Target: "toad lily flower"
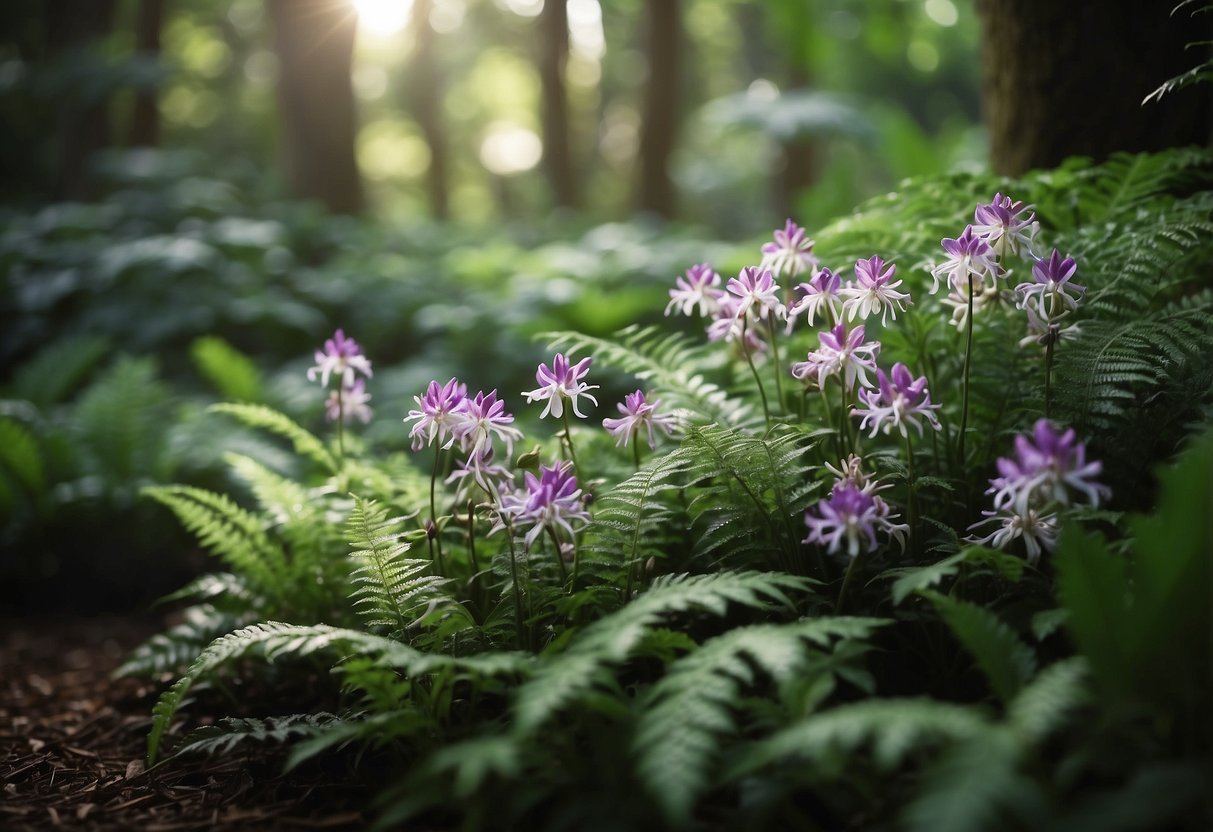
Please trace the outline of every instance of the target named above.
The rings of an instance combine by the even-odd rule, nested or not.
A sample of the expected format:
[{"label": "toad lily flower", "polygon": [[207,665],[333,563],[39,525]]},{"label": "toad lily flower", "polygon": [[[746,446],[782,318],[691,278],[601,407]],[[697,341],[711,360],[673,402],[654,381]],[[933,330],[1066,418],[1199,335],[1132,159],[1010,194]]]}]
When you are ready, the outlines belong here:
[{"label": "toad lily flower", "polygon": [[796,318],[802,313],[807,313],[806,321],[808,326],[813,326],[815,317],[819,315],[825,316],[828,311],[831,320],[837,320],[842,312],[841,279],[828,268],[822,268],[808,283],[800,283],[797,288],[804,293],[803,297],[787,309],[787,328],[789,333]]},{"label": "toad lily flower", "polygon": [[573,464],[567,461],[554,466],[541,466],[539,478],[529,471],[525,475],[525,488],[502,496],[500,510],[502,515],[511,519],[514,524],[531,526],[525,537],[525,543],[529,548],[546,528],[561,529],[571,538],[576,534],[571,522],[587,523],[591,518],[585,509],[581,490],[573,473]]},{"label": "toad lily flower", "polygon": [[818,264],[818,260],[812,251],[815,242],[808,237],[805,230],[788,218],[784,228],[775,230],[773,235],[774,241],[762,245],[762,259],[760,268],[772,271],[776,277],[793,277],[815,268]]},{"label": "toad lily flower", "polygon": [[974,233],[973,225],[968,225],[957,239],[945,238],[940,242],[947,255],[947,260],[931,269],[933,284],[931,290],[932,295],[938,290],[940,279],[944,280],[949,289],[961,298],[966,299],[969,293],[968,278],[972,276],[974,291],[983,288],[985,276],[997,277],[999,273],[994,251],[986,241]]},{"label": "toad lily flower", "polygon": [[994,255],[1001,258],[1009,255],[1017,255],[1023,252],[1032,255],[1032,244],[1039,227],[1031,207],[996,192],[992,203],[977,205],[974,216],[973,234],[988,244]]},{"label": "toad lily flower", "polygon": [[513,442],[522,438],[522,432],[511,426],[515,418],[504,410],[504,401],[498,400],[495,389],[487,394],[479,391],[474,398],[465,398],[454,415],[451,434],[460,441],[461,449],[470,455],[477,456],[491,450],[493,436],[498,437],[506,443],[507,454],[512,454]]},{"label": "toad lily flower", "polygon": [[668,317],[673,309],[683,314],[691,317],[697,310],[700,317],[712,315],[720,306],[720,298],[724,293],[719,287],[722,278],[708,264],[704,263],[693,266],[685,272],[685,278],[681,276],[676,278],[676,288],[669,291],[670,300],[664,313]]},{"label": "toad lily flower", "polygon": [[647,402],[644,393],[639,389],[625,397],[625,402],[617,405],[619,411],[623,414],[623,418],[607,418],[603,420],[603,427],[615,437],[617,446],[625,447],[633,437],[637,437],[642,429],[647,431],[647,440],[651,450],[656,447],[655,427],[659,427],[669,436],[675,425],[674,416],[656,413],[660,400]]},{"label": "toad lily flower", "polygon": [[448,432],[452,431],[459,418],[456,413],[462,406],[467,397],[467,387],[453,377],[444,385],[439,385],[437,381],[431,381],[425,393],[421,396],[413,397],[419,409],[410,411],[404,422],[417,421],[410,430],[413,450],[419,450],[423,447],[446,441],[441,448],[448,449],[455,439],[453,432],[447,441]]},{"label": "toad lily flower", "polygon": [[780,319],[785,313],[785,308],[778,298],[779,287],[770,271],[756,267],[744,267],[738,277],[728,280],[727,291],[737,298],[738,302],[735,309],[735,319],[741,320],[752,311],[760,318],[764,320],[771,314]]},{"label": "toad lily flower", "polygon": [[1054,248],[1049,258],[1036,261],[1032,269],[1033,282],[1020,283],[1015,288],[1021,308],[1028,308],[1034,300],[1039,316],[1054,322],[1068,311],[1076,310],[1086,288],[1070,282],[1077,269],[1075,260],[1071,257],[1064,257]]},{"label": "toad lily flower", "polygon": [[352,385],[344,386],[339,390],[335,389],[330,392],[325,404],[327,420],[334,422],[341,419],[347,423],[355,417],[365,424],[369,423],[372,417],[372,411],[368,404],[371,398],[365,391],[365,381],[361,378],[357,378]]},{"label": "toad lily flower", "polygon": [[902,284],[901,280],[894,281],[896,266],[889,263],[887,268],[884,260],[877,255],[865,260],[857,261],[854,268],[856,281],[840,291],[846,299],[843,304],[843,312],[853,321],[858,315],[862,320],[873,314],[882,314],[882,324],[886,324],[890,312],[895,321],[897,311],[903,311],[906,305],[910,305],[910,295],[895,290]]},{"label": "toad lily flower", "polygon": [[877,531],[882,532],[898,540],[903,549],[907,525],[892,522],[898,515],[892,515],[889,506],[880,498],[849,483],[844,483],[837,486],[828,498],[821,500],[815,508],[806,511],[804,520],[809,532],[803,543],[815,543],[825,546],[830,554],[837,554],[845,540],[847,556],[853,559],[862,551],[868,552],[878,548]]},{"label": "toad lily flower", "polygon": [[857,381],[864,387],[874,386],[867,375],[868,371],[877,372],[875,361],[881,347],[879,342],[865,342],[865,326],[861,325],[847,333],[846,323],[840,322],[832,331],[818,333],[820,348],[808,353],[806,361],[793,364],[791,370],[793,376],[801,380],[815,378],[818,387],[824,389],[826,381],[830,376],[839,376],[846,390],[853,390]]},{"label": "toad lily flower", "polygon": [[316,365],[307,371],[308,381],[314,381],[319,373],[321,385],[327,388],[331,375],[336,374],[344,387],[352,387],[356,373],[361,372],[368,378],[373,375],[370,363],[355,340],[344,336],[343,330],[339,328],[335,332],[333,337],[325,341],[324,350],[315,352]]},{"label": "toad lily flower", "polygon": [[589,385],[581,380],[585,377],[592,362],[592,357],[585,357],[575,365],[570,365],[568,359],[562,354],[556,353],[550,370],[546,364],[540,364],[536,373],[536,380],[541,386],[534,390],[523,392],[528,402],[543,400],[548,401],[540,417],[545,419],[549,414],[558,419],[563,417],[565,410],[565,401],[568,400],[575,415],[582,419],[586,417],[578,408],[578,398],[583,395],[597,406],[599,402],[587,391],[597,389],[599,385]]},{"label": "toad lily flower", "polygon": [[863,416],[860,426],[861,431],[871,424],[871,438],[880,430],[887,434],[895,427],[903,437],[908,436],[907,424],[915,427],[921,437],[924,430],[918,416],[924,417],[937,432],[942,428],[934,412],[941,405],[931,403],[925,375],[915,380],[904,363],[896,363],[889,378],[882,370],[877,369],[879,388],[875,393],[861,388],[858,395],[861,401],[867,406],[866,410],[852,409],[851,416]]}]

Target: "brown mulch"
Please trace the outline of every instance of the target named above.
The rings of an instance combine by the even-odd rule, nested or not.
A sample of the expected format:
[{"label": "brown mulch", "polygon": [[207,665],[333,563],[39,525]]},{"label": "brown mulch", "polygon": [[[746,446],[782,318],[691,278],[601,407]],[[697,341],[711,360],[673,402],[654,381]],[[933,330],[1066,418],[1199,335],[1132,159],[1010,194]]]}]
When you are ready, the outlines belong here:
[{"label": "brown mulch", "polygon": [[131,648],[164,627],[164,621],[112,618],[0,622],[0,828],[8,830],[54,829],[177,831],[209,829],[354,829],[368,826],[368,816],[362,811],[370,796],[362,787],[317,773],[280,777],[281,757],[265,751],[242,756],[172,762],[145,771],[144,758],[152,705],[170,680],[110,679],[110,675]]}]

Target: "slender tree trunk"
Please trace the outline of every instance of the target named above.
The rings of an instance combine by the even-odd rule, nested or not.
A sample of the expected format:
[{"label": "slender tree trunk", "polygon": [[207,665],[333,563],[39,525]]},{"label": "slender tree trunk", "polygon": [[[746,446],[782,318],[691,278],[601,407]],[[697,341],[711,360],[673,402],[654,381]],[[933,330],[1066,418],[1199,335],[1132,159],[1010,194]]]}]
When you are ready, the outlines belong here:
[{"label": "slender tree trunk", "polygon": [[407,66],[405,84],[407,104],[419,126],[430,153],[430,164],[426,172],[426,187],[432,217],[437,220],[449,219],[448,143],[442,108],[443,94],[443,82],[439,71],[435,49],[436,34],[429,21],[433,0],[415,0],[410,24],[414,34],[414,49]]},{"label": "slender tree trunk", "polygon": [[647,36],[646,52],[649,71],[640,142],[640,175],[638,208],[672,219],[676,210],[677,193],[669,170],[669,161],[676,143],[680,112],[681,64],[680,58],[682,37],[679,0],[646,0]]},{"label": "slender tree trunk", "polygon": [[1183,48],[1187,42],[1209,38],[1210,14],[1191,18],[1184,12],[1170,18],[1171,2],[1128,0],[978,0],[983,33],[984,109],[990,134],[992,164],[996,172],[1013,176],[1032,168],[1054,166],[1072,154],[1103,158],[1116,151],[1149,151],[1210,140],[1211,114],[1207,87],[1200,86],[1165,97],[1161,103],[1142,106],[1142,99],[1162,82],[1197,63],[1204,56]]},{"label": "slender tree trunk", "polygon": [[279,97],[284,148],[291,187],[297,197],[320,200],[333,213],[359,214],[364,208],[363,188],[355,157],[356,111],[350,77],[357,20],[352,4],[345,0],[268,0],[279,64]]},{"label": "slender tree trunk", "polygon": [[[158,107],[158,88],[136,90],[129,137],[130,145],[153,147],[158,145],[160,123]],[[140,0],[136,19],[135,48],[139,55],[151,61],[160,57],[160,38],[165,6],[164,0]]]},{"label": "slender tree trunk", "polygon": [[540,44],[538,66],[542,91],[542,120],[544,155],[544,168],[551,186],[555,203],[560,207],[577,208],[577,186],[573,163],[570,133],[568,100],[565,73],[569,51],[567,0],[547,0],[539,17],[539,36]]},{"label": "slender tree trunk", "polygon": [[[58,121],[58,168],[55,179],[55,191],[58,198],[86,199],[96,195],[89,168],[93,155],[112,144],[108,110],[108,95],[91,98],[83,91],[67,93],[59,104]],[[114,0],[47,0],[44,15],[48,59],[57,60],[74,51],[82,53],[105,37],[113,26]]]},{"label": "slender tree trunk", "polygon": [[[817,179],[817,140],[812,137],[803,137],[782,142],[780,146],[781,163],[776,173],[773,191],[777,216],[791,218],[796,217],[796,199],[799,194],[810,187]],[[788,72],[788,91],[808,88],[809,83],[808,72],[794,64]]]}]

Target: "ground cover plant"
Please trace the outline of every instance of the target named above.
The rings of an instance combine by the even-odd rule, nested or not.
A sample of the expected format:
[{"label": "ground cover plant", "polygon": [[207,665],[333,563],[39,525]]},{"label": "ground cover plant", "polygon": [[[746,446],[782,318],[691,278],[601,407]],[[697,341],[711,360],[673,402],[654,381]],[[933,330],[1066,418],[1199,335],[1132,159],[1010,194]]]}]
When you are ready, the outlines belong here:
[{"label": "ground cover plant", "polygon": [[[180,674],[154,708],[149,764],[200,753],[237,754],[252,744],[285,743],[288,770],[342,754],[383,785],[374,811],[383,827],[412,821],[437,828],[1200,828],[1208,822],[1212,442],[1208,414],[1213,358],[1209,152],[1180,150],[1064,166],[1013,180],[961,174],[913,181],[812,233],[790,219],[735,272],[690,257],[672,274],[664,321],[607,335],[567,329],[545,333],[534,382],[506,388],[489,360],[418,384],[412,409],[384,413],[383,374],[355,328],[339,320],[305,372],[330,426],[320,435],[265,403],[221,403],[207,417],[278,437],[299,461],[284,467],[235,451],[225,461],[248,489],[231,495],[192,485],[148,487],[145,498],[168,507],[223,566],[172,596],[189,605],[183,623],[134,651],[123,674]],[[386,422],[411,448],[385,452],[363,436]],[[191,703],[202,699],[232,715],[192,728]]]}]

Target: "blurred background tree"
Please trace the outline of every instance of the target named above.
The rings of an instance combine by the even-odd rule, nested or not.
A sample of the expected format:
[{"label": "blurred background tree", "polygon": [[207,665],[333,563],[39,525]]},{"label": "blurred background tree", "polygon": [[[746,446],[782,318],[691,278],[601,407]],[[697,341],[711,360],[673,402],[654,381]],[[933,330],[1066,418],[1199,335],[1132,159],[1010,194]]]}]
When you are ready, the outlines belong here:
[{"label": "blurred background tree", "polygon": [[369,212],[392,221],[452,220],[473,225],[506,221],[543,224],[555,216],[586,224],[628,217],[635,211],[708,226],[730,235],[750,234],[791,214],[812,226],[912,174],[990,166],[1011,173],[1076,155],[1208,140],[1211,107],[1199,88],[1142,114],[1141,97],[1196,58],[1180,48],[1195,30],[1185,11],[1171,20],[1167,4],[1080,3],[1077,7],[987,0],[617,0],[94,0],[10,0],[0,31],[0,111],[6,124],[0,161],[10,199],[89,198],[97,192],[91,173],[107,148],[155,146],[205,159],[210,171],[245,175],[263,195],[313,198],[335,213]]}]

